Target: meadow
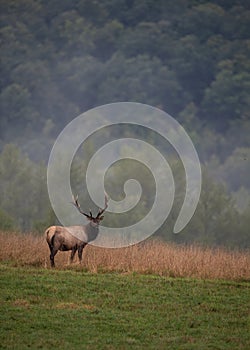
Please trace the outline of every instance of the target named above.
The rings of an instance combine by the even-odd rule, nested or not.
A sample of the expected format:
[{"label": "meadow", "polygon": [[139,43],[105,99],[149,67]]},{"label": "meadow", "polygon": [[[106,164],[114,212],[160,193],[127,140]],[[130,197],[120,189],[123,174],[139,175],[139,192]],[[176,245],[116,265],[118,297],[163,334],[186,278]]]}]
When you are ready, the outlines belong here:
[{"label": "meadow", "polygon": [[249,331],[250,287],[250,259],[249,252],[232,251],[191,246],[178,246],[157,241],[150,241],[139,245],[121,249],[102,249],[88,245],[83,255],[83,265],[79,265],[77,259],[72,265],[68,264],[68,253],[62,252],[56,256],[56,269],[51,269],[49,265],[49,251],[43,236],[25,235],[10,233],[0,233],[0,349],[52,349],[174,349],[250,349]]},{"label": "meadow", "polygon": [[[106,249],[88,245],[83,252],[83,263],[79,266],[77,254],[72,265],[69,265],[69,258],[70,252],[58,252],[55,258],[55,262],[57,269],[73,269],[82,270],[94,273],[101,272],[118,272],[129,273],[133,272],[146,274],[151,273],[168,277],[182,277],[208,279],[243,280],[250,280],[250,256],[249,251],[231,250],[220,248],[206,248],[196,245],[177,245],[155,240],[150,240],[136,245],[125,248],[115,249]],[[49,251],[44,235],[24,234],[12,232],[0,232],[0,260],[13,266],[29,266],[45,268],[50,268]]]}]

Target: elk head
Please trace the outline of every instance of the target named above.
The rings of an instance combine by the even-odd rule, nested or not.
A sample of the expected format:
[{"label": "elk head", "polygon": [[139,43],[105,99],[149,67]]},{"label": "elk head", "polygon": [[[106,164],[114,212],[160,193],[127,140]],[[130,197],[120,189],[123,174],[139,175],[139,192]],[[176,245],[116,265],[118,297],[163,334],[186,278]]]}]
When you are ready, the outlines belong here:
[{"label": "elk head", "polygon": [[73,200],[72,204],[78,209],[78,211],[86,217],[87,217],[87,219],[97,226],[99,225],[100,221],[102,221],[104,217],[103,214],[107,208],[108,206],[108,197],[106,193],[105,194],[105,202],[104,207],[103,209],[99,208],[99,210],[96,216],[94,217],[90,209],[89,214],[83,212],[78,201],[78,196],[73,196]]}]

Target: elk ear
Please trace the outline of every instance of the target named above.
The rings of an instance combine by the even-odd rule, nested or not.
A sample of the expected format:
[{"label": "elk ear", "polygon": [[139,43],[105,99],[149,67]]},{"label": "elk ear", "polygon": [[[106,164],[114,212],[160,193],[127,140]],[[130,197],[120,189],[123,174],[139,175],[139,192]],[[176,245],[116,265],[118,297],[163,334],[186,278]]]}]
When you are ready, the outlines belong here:
[{"label": "elk ear", "polygon": [[99,218],[100,221],[104,219],[104,216],[102,216],[100,217]]}]

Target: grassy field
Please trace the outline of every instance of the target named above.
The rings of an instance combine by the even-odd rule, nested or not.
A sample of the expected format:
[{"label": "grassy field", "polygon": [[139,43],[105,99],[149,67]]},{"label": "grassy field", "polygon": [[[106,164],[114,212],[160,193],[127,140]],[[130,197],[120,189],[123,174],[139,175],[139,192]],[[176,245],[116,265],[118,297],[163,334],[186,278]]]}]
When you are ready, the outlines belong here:
[{"label": "grassy field", "polygon": [[[151,273],[169,277],[181,277],[211,279],[221,279],[241,281],[244,280],[250,280],[250,256],[249,251],[241,252],[236,250],[231,251],[220,248],[220,249],[203,248],[195,245],[185,246],[164,243],[159,241],[148,241],[131,247],[118,249],[105,249],[96,247],[89,245],[83,250],[83,263],[80,267],[76,256],[72,267],[79,270],[83,270],[94,273],[99,272],[133,272],[146,274]],[[49,249],[44,236],[36,236],[32,234],[23,234],[0,232],[0,260],[13,266],[19,267],[24,266],[28,266],[50,268],[49,255]],[[55,258],[56,268],[61,269],[68,268],[70,252],[59,252]]]},{"label": "grassy field", "polygon": [[28,235],[24,236],[14,233],[0,233],[0,349],[172,349],[205,349],[250,349],[250,332],[249,314],[250,306],[250,258],[248,252],[230,251],[219,249],[206,249],[195,246],[185,247],[164,244],[159,242],[150,242],[121,250],[103,249],[89,246],[85,249],[83,266],[79,266],[77,260],[72,266],[68,266],[68,253],[62,252],[56,256],[57,269],[49,268],[49,252],[43,237]]},{"label": "grassy field", "polygon": [[63,349],[181,349],[249,349],[250,345],[248,320],[250,284],[246,282],[182,279],[151,275],[107,273],[95,274],[72,270],[52,270],[37,268],[15,268],[2,263],[0,267],[1,279],[0,348],[5,349],[50,349],[54,348]]}]

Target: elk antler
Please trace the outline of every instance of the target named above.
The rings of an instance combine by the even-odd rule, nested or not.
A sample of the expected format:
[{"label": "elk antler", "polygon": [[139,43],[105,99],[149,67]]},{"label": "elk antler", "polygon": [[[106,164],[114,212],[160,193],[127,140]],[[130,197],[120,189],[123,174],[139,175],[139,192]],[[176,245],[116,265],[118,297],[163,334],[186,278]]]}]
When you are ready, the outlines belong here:
[{"label": "elk antler", "polygon": [[108,201],[109,199],[105,191],[105,205],[103,209],[99,208],[99,211],[96,217],[96,218],[100,218],[101,216],[107,208],[108,206]]},{"label": "elk antler", "polygon": [[80,213],[84,215],[88,218],[91,219],[93,218],[91,210],[90,211],[90,215],[83,212],[81,209],[80,205],[78,201],[78,194],[75,198],[75,196],[73,196],[73,200],[72,204],[77,208]]}]

